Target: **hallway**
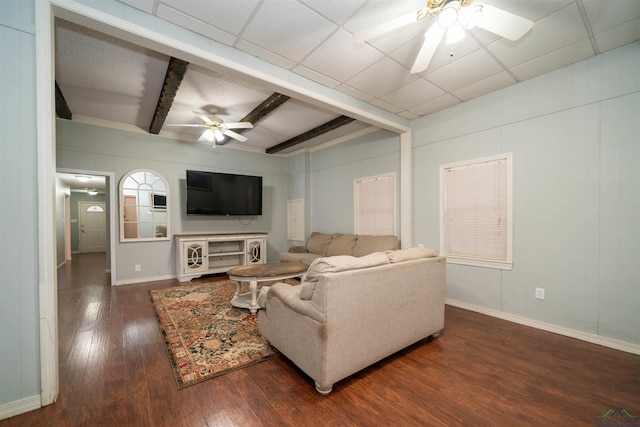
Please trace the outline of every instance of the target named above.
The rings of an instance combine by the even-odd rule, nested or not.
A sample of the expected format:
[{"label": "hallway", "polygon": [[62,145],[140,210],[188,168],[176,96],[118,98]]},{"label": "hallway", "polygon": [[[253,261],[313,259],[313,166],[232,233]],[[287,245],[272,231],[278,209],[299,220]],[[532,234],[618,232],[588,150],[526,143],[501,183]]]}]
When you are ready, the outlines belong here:
[{"label": "hallway", "polygon": [[72,260],[65,263],[57,272],[58,284],[58,291],[89,286],[109,286],[111,278],[111,274],[106,271],[106,252],[99,253],[80,253],[72,255]]}]

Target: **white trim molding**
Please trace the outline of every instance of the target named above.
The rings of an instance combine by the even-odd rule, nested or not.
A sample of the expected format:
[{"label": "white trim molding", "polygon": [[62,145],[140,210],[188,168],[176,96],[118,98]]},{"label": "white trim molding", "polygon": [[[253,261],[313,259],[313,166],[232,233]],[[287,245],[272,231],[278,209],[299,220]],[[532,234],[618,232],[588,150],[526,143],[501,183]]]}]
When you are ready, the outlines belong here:
[{"label": "white trim molding", "polygon": [[115,282],[116,286],[133,284],[158,281],[176,279],[176,275],[163,275],[165,276],[146,277],[120,280]]},{"label": "white trim molding", "polygon": [[535,320],[512,314],[471,304],[447,298],[445,298],[445,304],[494,317],[504,320],[569,337],[610,348],[634,354],[640,355],[640,345],[618,340],[568,328]]},{"label": "white trim molding", "polygon": [[0,420],[6,419],[14,416],[35,410],[41,407],[41,395],[35,395],[30,397],[11,402],[6,404],[0,405]]},{"label": "white trim molding", "polygon": [[40,404],[44,406],[54,403],[57,398],[59,390],[58,339],[57,306],[57,285],[56,244],[55,211],[55,136],[54,119],[55,115],[54,100],[54,72],[53,57],[54,47],[53,22],[54,18],[48,1],[35,1],[35,21],[37,30],[35,35],[36,91],[36,137],[38,197],[38,270],[40,357]]}]

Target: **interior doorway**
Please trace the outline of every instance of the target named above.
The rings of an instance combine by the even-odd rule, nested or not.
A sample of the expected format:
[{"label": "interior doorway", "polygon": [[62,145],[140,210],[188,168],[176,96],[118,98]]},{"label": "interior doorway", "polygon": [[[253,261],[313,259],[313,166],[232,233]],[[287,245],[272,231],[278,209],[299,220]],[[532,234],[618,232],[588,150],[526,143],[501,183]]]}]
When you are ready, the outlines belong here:
[{"label": "interior doorway", "polygon": [[[92,253],[105,252],[105,264],[103,272],[110,273],[110,285],[116,285],[115,262],[115,251],[117,226],[116,222],[118,217],[116,213],[117,201],[117,186],[113,172],[108,172],[59,168],[56,172],[57,181],[65,195],[65,207],[69,199],[69,219],[64,221],[65,227],[64,231],[56,233],[59,239],[64,235],[65,243],[65,253],[68,247],[73,261],[80,253]],[[97,195],[90,194],[87,190],[97,190]],[[58,249],[63,246],[59,240]],[[84,181],[78,180],[80,176]],[[62,203],[61,199],[56,203]]]}]

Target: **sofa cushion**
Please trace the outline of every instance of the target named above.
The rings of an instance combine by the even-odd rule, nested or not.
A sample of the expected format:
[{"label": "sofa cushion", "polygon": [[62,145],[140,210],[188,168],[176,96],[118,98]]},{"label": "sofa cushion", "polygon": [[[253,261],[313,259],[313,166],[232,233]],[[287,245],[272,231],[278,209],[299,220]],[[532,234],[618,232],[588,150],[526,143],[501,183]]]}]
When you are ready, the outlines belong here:
[{"label": "sofa cushion", "polygon": [[399,243],[397,237],[393,235],[383,235],[379,236],[375,235],[358,235],[356,243],[352,255],[356,257],[360,257],[375,252],[379,252],[391,250],[395,250],[399,248]]},{"label": "sofa cushion", "polygon": [[386,252],[390,263],[395,263],[412,260],[423,258],[428,258],[437,256],[437,250],[430,248],[413,247],[405,249]]},{"label": "sofa cushion", "polygon": [[327,256],[327,252],[330,244],[334,235],[316,232],[312,232],[308,239],[306,243],[307,250],[311,253],[318,254],[322,256]]},{"label": "sofa cushion", "polygon": [[348,255],[352,255],[353,250],[356,244],[357,236],[353,234],[347,234],[335,233],[331,242],[328,248],[327,256]]},{"label": "sofa cushion", "polygon": [[319,279],[323,274],[372,267],[387,264],[389,264],[389,258],[385,253],[377,252],[361,257],[355,257],[346,255],[318,258],[312,262],[307,271],[303,276],[301,286],[300,299],[310,300],[313,295]]},{"label": "sofa cushion", "polygon": [[285,252],[280,254],[280,262],[285,263],[293,262],[294,263],[300,263],[309,266],[313,261],[321,256],[317,254],[310,253],[304,252],[306,253],[297,253]]}]

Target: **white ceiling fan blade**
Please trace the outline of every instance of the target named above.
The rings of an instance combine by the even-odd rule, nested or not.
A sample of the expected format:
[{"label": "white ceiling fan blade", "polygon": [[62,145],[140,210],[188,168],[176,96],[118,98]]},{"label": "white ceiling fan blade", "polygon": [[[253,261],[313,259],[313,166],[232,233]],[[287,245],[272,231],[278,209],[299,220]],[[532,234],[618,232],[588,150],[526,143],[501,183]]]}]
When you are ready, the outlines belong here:
[{"label": "white ceiling fan blade", "polygon": [[249,139],[237,133],[227,129],[223,130],[221,132],[228,136],[241,142],[245,142]]},{"label": "white ceiling fan blade", "polygon": [[418,10],[401,16],[397,18],[375,26],[357,33],[353,36],[356,42],[362,42],[376,38],[420,20],[419,15],[422,10]]},{"label": "white ceiling fan blade", "polygon": [[526,34],[533,26],[534,22],[525,18],[486,4],[481,4],[482,10],[482,16],[476,26],[508,39],[512,41],[516,41]]},{"label": "white ceiling fan blade", "polygon": [[171,127],[208,127],[208,126],[200,124],[167,124],[164,126]]},{"label": "white ceiling fan blade", "polygon": [[202,119],[205,123],[213,123],[213,119],[203,114],[198,114],[198,117]]},{"label": "white ceiling fan blade", "polygon": [[436,50],[445,32],[445,31],[441,26],[435,23],[425,32],[425,40],[417,56],[411,69],[411,73],[418,73],[427,69]]},{"label": "white ceiling fan blade", "polygon": [[245,128],[243,129],[253,128],[253,124],[250,122],[236,122],[234,123],[224,123],[224,127],[228,128],[229,129],[234,129]]}]

